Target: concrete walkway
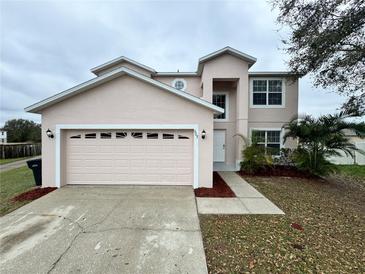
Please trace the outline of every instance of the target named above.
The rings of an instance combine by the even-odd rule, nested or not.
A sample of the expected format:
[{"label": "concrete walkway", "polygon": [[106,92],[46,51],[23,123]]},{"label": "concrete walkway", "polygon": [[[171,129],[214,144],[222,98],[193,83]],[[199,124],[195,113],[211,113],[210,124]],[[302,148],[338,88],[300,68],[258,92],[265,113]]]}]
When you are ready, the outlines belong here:
[{"label": "concrete walkway", "polygon": [[39,156],[34,157],[21,160],[17,161],[2,165],[0,165],[0,172],[5,171],[6,171],[17,168],[24,166],[26,166],[26,163],[27,161],[41,158],[40,154]]},{"label": "concrete walkway", "polygon": [[284,214],[284,212],[280,209],[235,172],[221,171],[219,174],[222,178],[230,187],[237,197],[235,198],[197,198],[198,213],[203,214]]}]

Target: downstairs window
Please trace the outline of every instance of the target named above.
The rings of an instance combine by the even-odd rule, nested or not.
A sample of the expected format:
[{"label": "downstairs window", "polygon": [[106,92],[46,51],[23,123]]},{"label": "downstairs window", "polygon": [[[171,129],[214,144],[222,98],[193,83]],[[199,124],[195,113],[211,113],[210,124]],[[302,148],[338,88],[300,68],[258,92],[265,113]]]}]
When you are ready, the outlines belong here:
[{"label": "downstairs window", "polygon": [[269,152],[273,155],[280,155],[281,141],[281,130],[252,130],[251,141],[256,144],[265,148],[265,150]]}]

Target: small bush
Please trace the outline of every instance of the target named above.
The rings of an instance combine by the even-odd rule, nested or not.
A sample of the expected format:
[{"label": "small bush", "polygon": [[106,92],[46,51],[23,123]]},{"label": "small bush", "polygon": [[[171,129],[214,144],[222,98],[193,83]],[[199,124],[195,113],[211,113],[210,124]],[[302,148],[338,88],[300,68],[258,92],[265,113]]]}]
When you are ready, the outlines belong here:
[{"label": "small bush", "polygon": [[265,148],[256,144],[252,144],[244,149],[242,153],[243,155],[243,160],[241,163],[241,170],[242,170],[249,174],[253,174],[264,167],[265,168],[270,168],[273,162],[271,154],[269,152],[265,151]]},{"label": "small bush", "polygon": [[294,150],[293,155],[293,159],[298,169],[304,172],[308,172],[311,174],[318,176],[325,176],[337,170],[336,165],[332,164],[331,162],[327,160],[326,155],[323,151],[317,151],[314,154],[313,151],[300,147],[298,149]]}]

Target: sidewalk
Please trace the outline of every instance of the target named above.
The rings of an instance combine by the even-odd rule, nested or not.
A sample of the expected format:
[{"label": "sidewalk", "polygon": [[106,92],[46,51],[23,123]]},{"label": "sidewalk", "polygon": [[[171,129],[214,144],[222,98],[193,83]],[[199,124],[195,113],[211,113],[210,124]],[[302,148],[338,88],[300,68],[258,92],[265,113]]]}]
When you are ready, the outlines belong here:
[{"label": "sidewalk", "polygon": [[222,178],[230,187],[237,197],[235,198],[201,198],[197,197],[198,213],[201,214],[284,214],[284,212],[268,199],[253,187],[251,185],[235,172],[221,171],[219,174]]},{"label": "sidewalk", "polygon": [[39,155],[34,157],[21,160],[15,162],[7,163],[9,164],[0,165],[0,172],[6,171],[17,168],[24,166],[26,166],[26,163],[27,161],[41,158],[41,155]]}]

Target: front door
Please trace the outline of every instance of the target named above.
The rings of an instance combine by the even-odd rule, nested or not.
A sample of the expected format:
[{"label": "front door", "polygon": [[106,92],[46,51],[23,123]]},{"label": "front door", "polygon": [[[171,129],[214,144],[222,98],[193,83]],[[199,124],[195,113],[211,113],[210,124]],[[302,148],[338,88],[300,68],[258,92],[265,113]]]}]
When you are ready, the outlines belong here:
[{"label": "front door", "polygon": [[213,161],[216,162],[225,162],[225,130],[214,130],[213,147]]}]

